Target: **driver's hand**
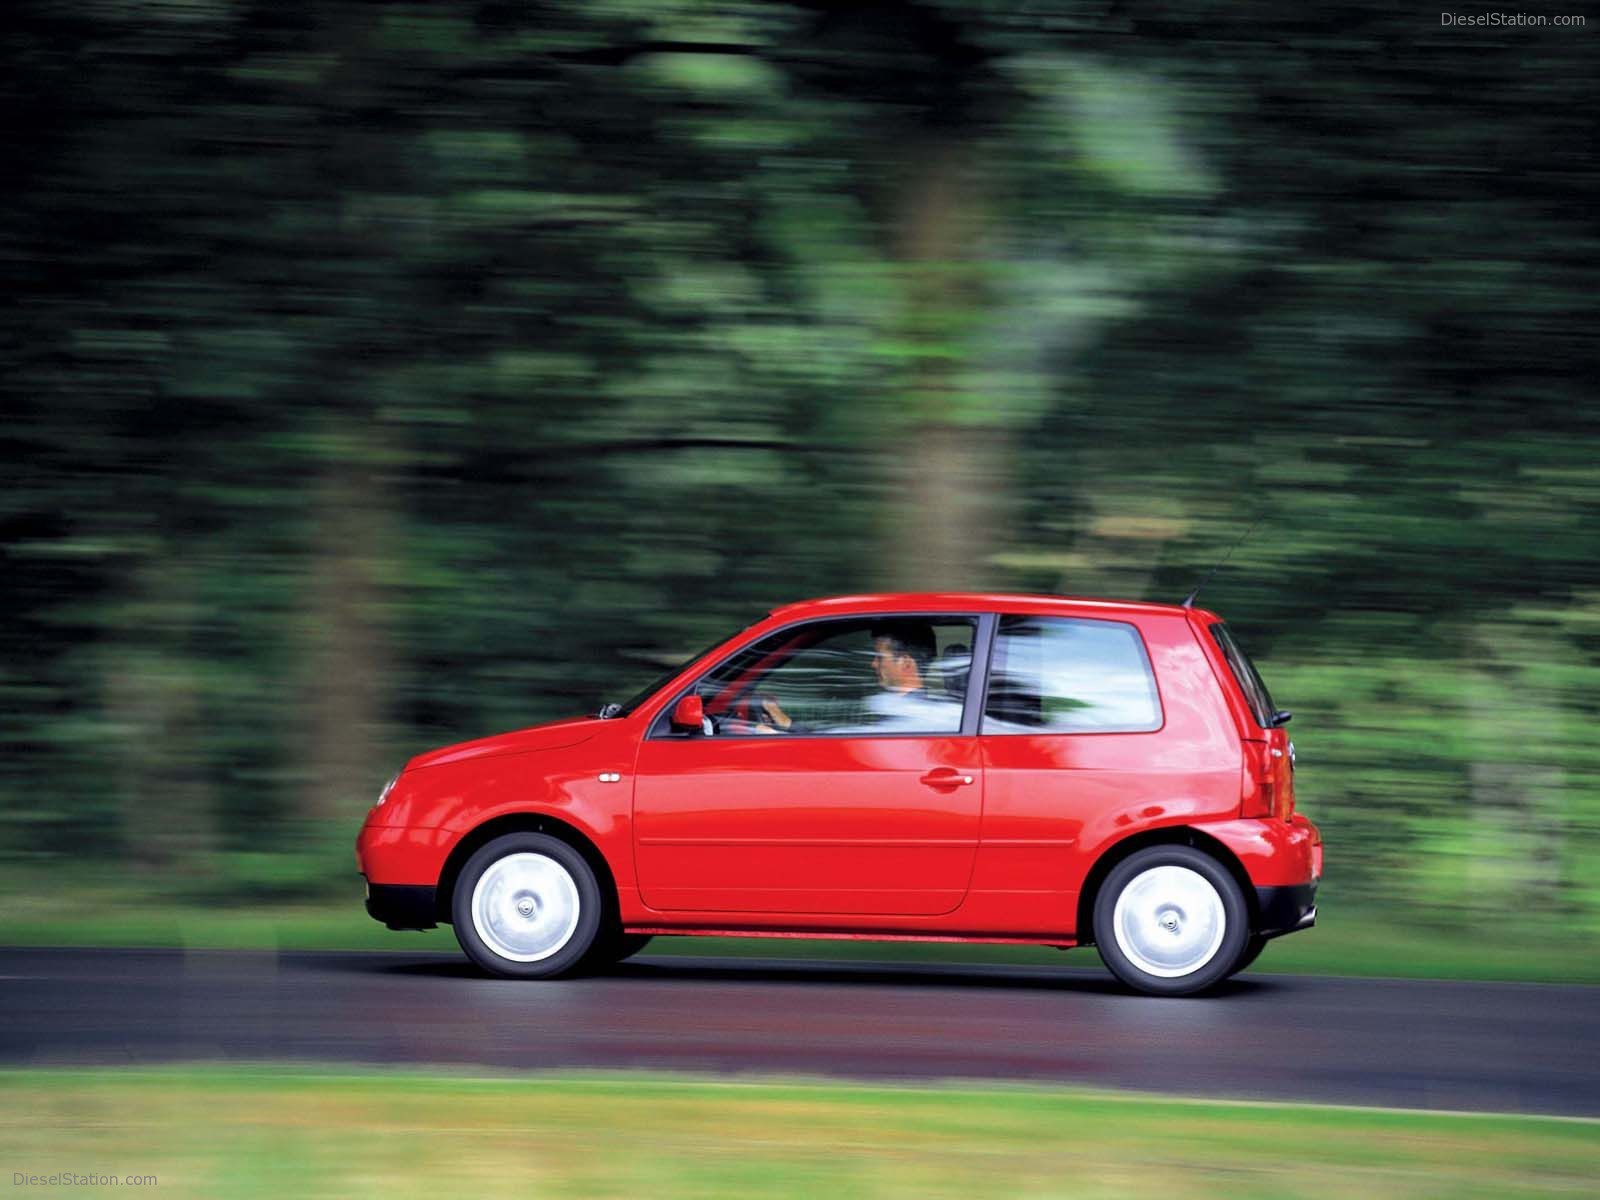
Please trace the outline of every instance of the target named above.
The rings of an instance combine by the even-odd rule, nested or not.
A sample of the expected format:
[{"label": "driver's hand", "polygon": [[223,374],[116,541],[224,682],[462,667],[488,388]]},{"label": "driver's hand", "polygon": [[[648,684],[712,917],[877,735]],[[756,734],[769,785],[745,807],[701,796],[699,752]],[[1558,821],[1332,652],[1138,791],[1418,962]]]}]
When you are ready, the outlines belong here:
[{"label": "driver's hand", "polygon": [[765,715],[768,721],[777,730],[788,730],[792,724],[792,719],[781,707],[776,700],[770,697],[760,697],[759,702],[759,708]]}]

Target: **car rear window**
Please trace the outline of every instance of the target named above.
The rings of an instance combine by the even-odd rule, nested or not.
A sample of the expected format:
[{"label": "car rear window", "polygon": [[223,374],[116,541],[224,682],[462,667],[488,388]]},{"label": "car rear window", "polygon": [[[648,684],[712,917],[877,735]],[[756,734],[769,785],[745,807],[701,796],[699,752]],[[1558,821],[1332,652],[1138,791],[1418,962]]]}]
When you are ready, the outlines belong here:
[{"label": "car rear window", "polygon": [[1219,622],[1210,626],[1211,634],[1221,650],[1235,679],[1245,696],[1257,723],[1263,728],[1271,728],[1273,715],[1277,711],[1265,684],[1252,662],[1229,628]]},{"label": "car rear window", "polygon": [[1028,733],[1148,732],[1161,728],[1162,714],[1154,676],[1140,635],[1132,624],[1095,619],[1002,616],[997,635],[982,730],[983,734]]}]

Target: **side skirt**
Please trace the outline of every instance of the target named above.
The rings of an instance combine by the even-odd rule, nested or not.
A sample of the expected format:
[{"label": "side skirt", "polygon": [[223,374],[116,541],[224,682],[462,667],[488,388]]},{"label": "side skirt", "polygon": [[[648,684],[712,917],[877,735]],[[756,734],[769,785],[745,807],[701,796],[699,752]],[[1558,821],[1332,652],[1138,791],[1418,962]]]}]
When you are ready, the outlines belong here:
[{"label": "side skirt", "polygon": [[964,943],[1049,946],[1060,949],[1070,949],[1078,945],[1075,939],[1058,935],[1030,935],[1014,936],[912,934],[901,932],[819,930],[777,930],[762,928],[692,927],[628,924],[624,929],[625,933],[655,936],[686,936],[840,940],[849,941],[886,941],[932,943]]}]

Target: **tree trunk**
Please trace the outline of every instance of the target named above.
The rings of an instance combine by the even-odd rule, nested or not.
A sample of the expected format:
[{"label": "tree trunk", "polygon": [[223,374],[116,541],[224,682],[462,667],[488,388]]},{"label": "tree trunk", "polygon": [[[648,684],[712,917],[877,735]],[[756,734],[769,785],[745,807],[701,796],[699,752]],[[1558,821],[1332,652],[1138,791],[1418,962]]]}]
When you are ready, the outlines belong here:
[{"label": "tree trunk", "polygon": [[390,521],[386,493],[371,453],[361,454],[361,434],[351,433],[340,444],[351,449],[326,465],[314,492],[314,532],[302,637],[305,677],[300,710],[305,716],[306,775],[301,791],[300,814],[313,821],[349,822],[371,803],[392,765],[383,760],[386,697],[390,676],[389,646],[382,630],[380,580]]},{"label": "tree trunk", "polygon": [[889,496],[886,551],[881,562],[885,586],[903,589],[973,588],[990,577],[989,558],[996,548],[996,531],[1004,527],[1009,441],[1001,422],[989,420],[973,399],[962,395],[963,341],[981,303],[976,246],[982,216],[974,149],[965,143],[927,146],[916,152],[899,202],[894,245],[904,273],[904,337],[913,356],[905,411],[887,423],[892,436],[885,450]]},{"label": "tree trunk", "polygon": [[170,546],[142,569],[124,610],[133,615],[107,652],[103,681],[106,709],[114,727],[121,732],[117,765],[122,839],[130,863],[188,877],[209,871],[218,842],[217,797],[204,764],[209,729],[202,680],[196,672],[191,641],[197,618],[194,571],[177,561],[179,554]]}]

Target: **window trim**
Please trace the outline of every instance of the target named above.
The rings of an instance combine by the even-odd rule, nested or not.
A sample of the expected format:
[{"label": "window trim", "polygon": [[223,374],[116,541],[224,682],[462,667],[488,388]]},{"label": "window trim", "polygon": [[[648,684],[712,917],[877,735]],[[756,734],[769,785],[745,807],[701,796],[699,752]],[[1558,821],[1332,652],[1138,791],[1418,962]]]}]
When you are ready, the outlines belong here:
[{"label": "window trim", "polygon": [[[979,735],[983,737],[1031,737],[1146,736],[1160,733],[1165,729],[1168,718],[1159,674],[1156,670],[1142,628],[1134,621],[1111,618],[1026,612],[993,613],[994,620],[985,660],[986,666],[982,703],[979,709]],[[1139,729],[1092,729],[1070,730],[1043,728],[1035,730],[989,730],[984,728],[989,702],[990,665],[998,643],[999,623],[1006,618],[1045,621],[1094,623],[1104,625],[1120,625],[1131,629],[1152,684],[1160,720],[1156,726]]]},{"label": "window trim", "polygon": [[[999,617],[994,612],[950,611],[901,611],[867,612],[807,618],[781,625],[745,642],[695,675],[694,679],[675,689],[667,703],[651,718],[644,740],[677,741],[758,741],[779,744],[812,739],[892,739],[969,738],[977,736],[983,706],[979,698],[987,696],[988,656]],[[974,629],[971,651],[973,657],[958,731],[850,732],[807,732],[777,735],[732,735],[721,738],[690,732],[677,732],[671,728],[670,715],[680,699],[696,690],[701,681],[740,654],[768,638],[817,625],[838,624],[860,624],[900,618],[911,620],[920,619],[936,623],[972,622]]]}]

